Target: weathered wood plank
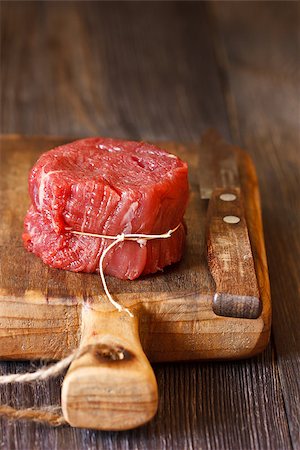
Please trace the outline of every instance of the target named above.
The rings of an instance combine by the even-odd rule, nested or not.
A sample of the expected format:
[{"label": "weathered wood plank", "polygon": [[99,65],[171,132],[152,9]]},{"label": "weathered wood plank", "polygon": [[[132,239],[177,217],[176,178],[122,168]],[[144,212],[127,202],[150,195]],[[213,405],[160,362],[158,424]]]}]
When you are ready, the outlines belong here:
[{"label": "weathered wood plank", "polygon": [[[1,132],[10,133],[70,135],[111,135],[130,138],[159,139],[175,138],[183,140],[197,139],[207,127],[215,126],[225,137],[229,137],[224,105],[214,63],[213,51],[207,39],[209,34],[203,5],[159,2],[61,2],[17,3],[3,2],[2,27],[2,56],[3,60],[2,95],[5,112],[1,117]],[[30,22],[29,26],[23,36],[24,25]],[[18,29],[18,38],[14,35]]]},{"label": "weathered wood plank", "polygon": [[[278,395],[278,372],[273,370],[277,360],[270,346],[262,356],[245,362],[219,363],[162,364],[155,367],[159,391],[161,396],[158,414],[148,425],[128,432],[108,433],[66,428],[50,429],[44,426],[23,423],[6,425],[3,429],[2,441],[9,448],[23,449],[32,448],[47,448],[62,449],[90,447],[94,448],[125,449],[129,448],[144,449],[209,449],[213,448],[226,449],[277,449],[290,448],[285,420],[282,397]],[[29,387],[15,386],[8,390],[3,399],[9,401],[14,398],[14,405],[31,406],[33,397],[35,405],[49,403],[50,399],[58,401],[59,382]],[[10,371],[15,367],[15,363],[7,364],[6,369]],[[27,367],[18,363],[19,370]]]},{"label": "weathered wood plank", "polygon": [[299,271],[300,247],[300,220],[299,183],[300,161],[299,157],[300,137],[299,129],[300,117],[300,67],[299,60],[300,46],[299,42],[300,6],[298,2],[278,2],[270,7],[270,4],[218,4],[213,8],[217,35],[215,41],[219,67],[224,76],[225,96],[233,107],[229,108],[231,128],[236,139],[249,150],[256,164],[262,195],[262,203],[270,276],[273,305],[273,332],[278,360],[278,366],[290,431],[294,449],[300,446],[300,322]]}]

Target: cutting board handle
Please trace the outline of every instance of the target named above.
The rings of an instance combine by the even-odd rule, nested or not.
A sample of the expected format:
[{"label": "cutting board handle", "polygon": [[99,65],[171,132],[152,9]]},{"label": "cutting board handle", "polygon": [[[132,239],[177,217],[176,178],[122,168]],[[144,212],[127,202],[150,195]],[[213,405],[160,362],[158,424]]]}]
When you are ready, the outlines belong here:
[{"label": "cutting board handle", "polygon": [[84,305],[82,312],[82,333],[80,347],[87,350],[72,363],[64,380],[62,390],[62,406],[64,417],[71,426],[104,430],[124,430],[139,426],[150,420],[156,413],[158,401],[157,384],[152,368],[143,351],[140,343],[138,327],[139,319],[137,313],[132,318],[125,312],[105,312],[93,310],[93,305]]}]

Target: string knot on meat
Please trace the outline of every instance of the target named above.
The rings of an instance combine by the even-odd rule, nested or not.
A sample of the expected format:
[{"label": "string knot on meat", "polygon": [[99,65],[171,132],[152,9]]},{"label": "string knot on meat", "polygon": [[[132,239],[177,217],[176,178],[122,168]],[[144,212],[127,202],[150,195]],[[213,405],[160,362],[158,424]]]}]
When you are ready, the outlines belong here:
[{"label": "string knot on meat", "polygon": [[119,312],[124,311],[131,317],[133,317],[133,313],[127,308],[125,308],[121,305],[115,300],[113,298],[107,286],[104,273],[104,260],[107,254],[112,248],[118,244],[127,240],[131,241],[135,241],[141,246],[145,246],[148,240],[161,239],[168,239],[180,228],[181,224],[179,224],[173,229],[169,229],[166,233],[160,234],[126,234],[122,233],[114,236],[109,235],[95,234],[69,230],[74,234],[91,236],[91,237],[107,239],[114,241],[109,244],[107,248],[102,252],[99,262],[99,269],[102,282],[104,290],[108,299],[111,303]]}]

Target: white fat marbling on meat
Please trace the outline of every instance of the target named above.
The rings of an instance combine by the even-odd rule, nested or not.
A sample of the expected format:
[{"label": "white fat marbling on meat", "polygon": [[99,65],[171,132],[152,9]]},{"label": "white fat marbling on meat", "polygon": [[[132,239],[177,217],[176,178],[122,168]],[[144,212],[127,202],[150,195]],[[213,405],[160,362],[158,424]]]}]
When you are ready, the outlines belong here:
[{"label": "white fat marbling on meat", "polygon": [[45,194],[45,189],[46,181],[50,178],[48,177],[56,173],[60,173],[64,171],[62,170],[60,170],[50,171],[46,173],[45,174],[44,167],[43,167],[41,172],[41,176],[39,190],[39,205],[40,209],[42,208]]},{"label": "white fat marbling on meat", "polygon": [[138,209],[139,203],[136,201],[131,204],[128,210],[124,216],[121,222],[121,228],[125,225],[124,232],[129,233],[131,233],[132,229],[132,224],[131,226],[132,221],[135,216],[136,210]]},{"label": "white fat marbling on meat", "polygon": [[103,144],[98,144],[98,148],[102,150],[107,150],[108,152],[112,152],[116,151],[118,152],[123,150],[120,147],[116,146],[110,147]]},{"label": "white fat marbling on meat", "polygon": [[43,242],[44,238],[38,231],[36,226],[31,226],[30,222],[29,221],[28,227],[28,231],[30,236],[35,236],[34,244],[37,245],[41,244]]}]

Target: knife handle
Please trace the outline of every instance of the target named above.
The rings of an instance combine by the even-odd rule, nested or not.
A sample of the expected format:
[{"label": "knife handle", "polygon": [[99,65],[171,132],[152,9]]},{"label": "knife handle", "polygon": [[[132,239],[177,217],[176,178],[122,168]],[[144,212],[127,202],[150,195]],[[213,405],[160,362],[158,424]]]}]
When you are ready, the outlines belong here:
[{"label": "knife handle", "polygon": [[260,315],[262,308],[249,236],[243,208],[242,192],[239,188],[221,189],[215,189],[209,201],[207,220],[207,247],[208,265],[216,285],[216,291],[213,301],[213,309],[214,313],[221,316],[254,319]]}]

